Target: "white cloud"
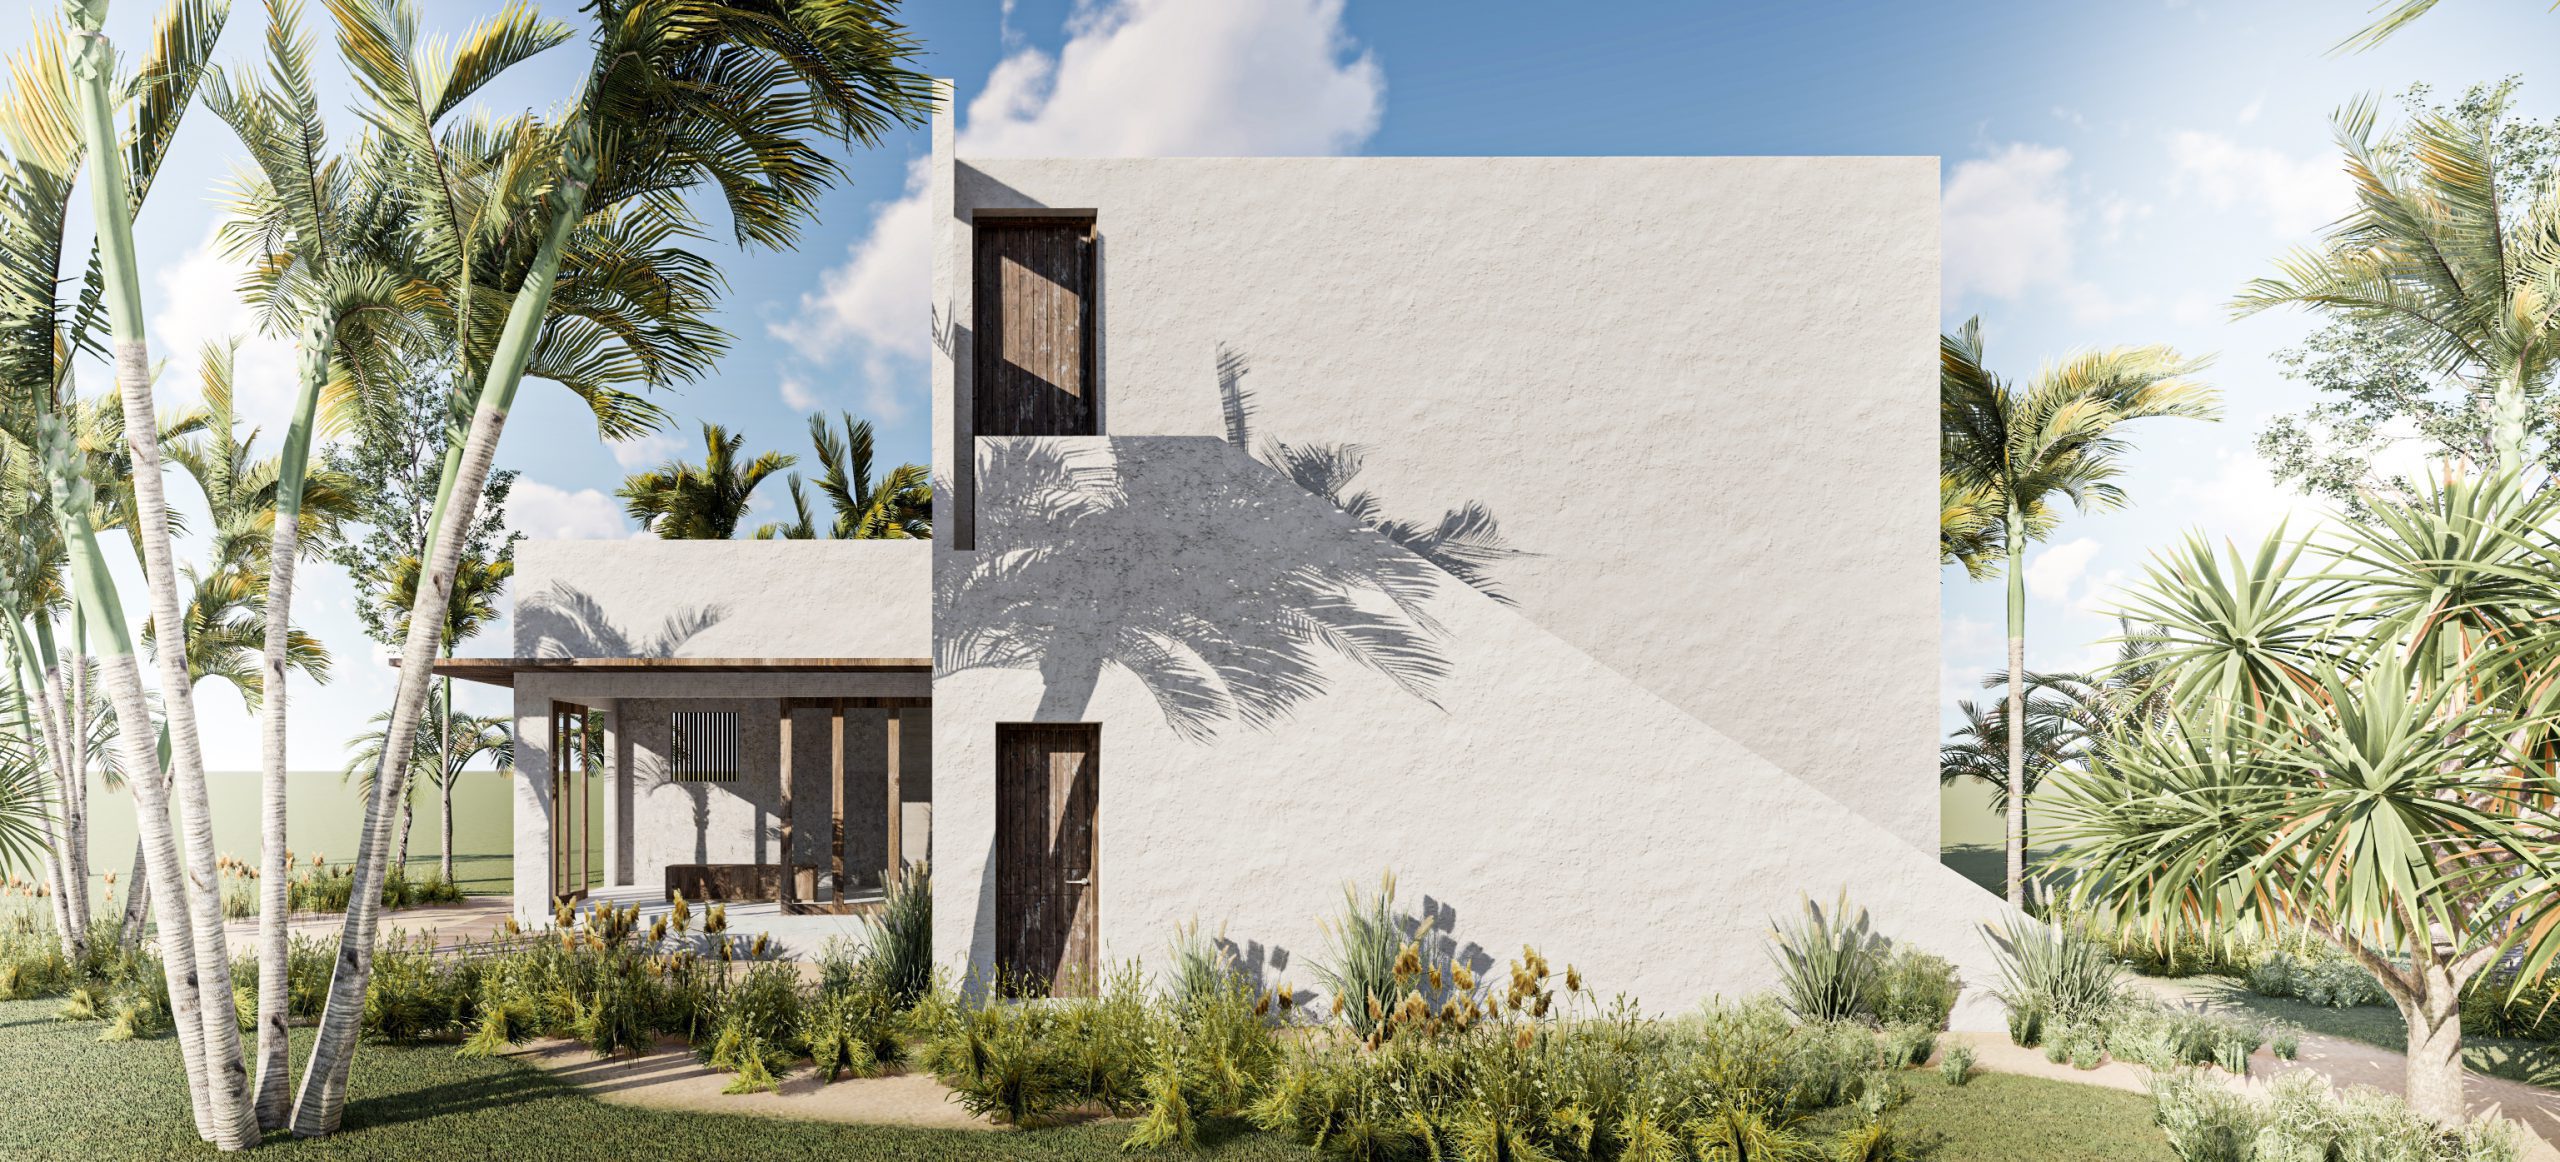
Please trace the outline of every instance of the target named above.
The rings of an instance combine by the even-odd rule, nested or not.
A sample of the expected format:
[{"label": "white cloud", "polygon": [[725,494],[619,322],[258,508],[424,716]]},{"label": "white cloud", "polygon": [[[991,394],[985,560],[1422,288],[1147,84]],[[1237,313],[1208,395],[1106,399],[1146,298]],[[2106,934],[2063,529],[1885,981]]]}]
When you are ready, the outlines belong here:
[{"label": "white cloud", "polygon": [[2092,538],[2082,537],[2037,551],[2028,560],[2025,572],[2026,586],[2030,594],[2046,600],[2058,602],[2067,600],[2071,589],[2101,548],[2100,543]]},{"label": "white cloud", "polygon": [[246,268],[222,256],[210,229],[204,238],[175,263],[158,269],[153,276],[161,306],[148,322],[154,358],[166,361],[163,374],[155,385],[155,396],[164,407],[200,398],[200,359],[206,345],[237,341],[233,357],[234,403],[244,424],[263,428],[271,445],[288,424],[298,392],[298,369],[293,343],[260,334],[255,313],[241,298],[238,287]]},{"label": "white cloud", "polygon": [[2000,298],[2015,298],[2036,285],[2061,281],[2072,266],[2072,214],[2063,179],[2071,154],[2059,148],[2012,143],[1991,156],[1957,164],[1942,193],[1942,287],[1950,300],[1972,291]]},{"label": "white cloud", "polygon": [[671,433],[653,432],[625,440],[609,441],[607,445],[618,465],[628,471],[637,471],[653,468],[673,457],[681,446],[680,441]]},{"label": "white cloud", "polygon": [[2198,195],[2220,209],[2245,205],[2262,213],[2277,233],[2288,236],[2308,234],[2338,219],[2351,205],[2353,191],[2336,158],[2327,155],[2299,159],[2275,150],[2245,146],[2216,134],[2185,130],[2170,136],[2174,189]]},{"label": "white cloud", "polygon": [[2216,542],[2227,539],[2251,548],[2282,522],[2290,535],[2301,537],[2336,513],[2332,505],[2303,494],[2275,480],[2265,463],[2251,452],[2217,449],[2215,468],[2210,476],[2193,476],[2175,481],[2171,487],[2183,510],[2199,515],[2198,527]]},{"label": "white cloud", "polygon": [[786,406],[796,411],[809,412],[817,409],[821,402],[813,389],[798,377],[786,374],[779,381],[779,394]]},{"label": "white cloud", "polygon": [[[1055,56],[1033,47],[1014,51],[995,66],[980,94],[969,103],[956,143],[961,153],[979,156],[1155,156],[1331,154],[1353,149],[1375,132],[1383,103],[1384,76],[1373,56],[1354,47],[1342,24],[1343,0],[1107,0],[1079,5],[1068,23],[1069,39]],[[925,165],[910,167],[904,196],[879,208],[872,229],[773,332],[811,362],[857,361],[867,382],[866,407],[885,421],[904,412],[898,380],[928,354],[931,216],[925,200]]]},{"label": "white cloud", "polygon": [[519,479],[511,491],[507,515],[511,528],[535,539],[610,539],[636,535],[623,513],[620,503],[597,489],[589,488],[568,491],[531,479]]}]

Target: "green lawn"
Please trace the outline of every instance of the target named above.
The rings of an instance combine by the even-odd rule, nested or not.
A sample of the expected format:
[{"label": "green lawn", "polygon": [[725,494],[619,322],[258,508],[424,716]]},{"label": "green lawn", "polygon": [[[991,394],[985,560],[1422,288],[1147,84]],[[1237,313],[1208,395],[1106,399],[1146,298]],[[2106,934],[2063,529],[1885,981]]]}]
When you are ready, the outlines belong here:
[{"label": "green lawn", "polygon": [[[986,1159],[1077,1159],[1116,1156],[1125,1125],[1097,1125],[997,1134],[830,1125],[755,1117],[657,1111],[600,1103],[528,1065],[458,1059],[449,1046],[396,1047],[367,1045],[357,1061],[344,1133],[322,1142],[277,1138],[257,1154],[394,1160],[436,1158],[578,1159],[911,1159],[928,1162]],[[0,1158],[151,1159],[214,1154],[191,1133],[174,1040],[101,1045],[99,1023],[56,1021],[57,1001],[0,1002]],[[2170,1158],[2139,1095],[2012,1076],[1979,1076],[1963,1088],[1947,1087],[1932,1070],[1909,1074],[1912,1101],[1898,1116],[1899,1124],[1939,1162],[2165,1162]],[[1307,1159],[1307,1150],[1229,1125],[1197,1157],[1232,1160]],[[297,1065],[308,1031],[296,1030]]]},{"label": "green lawn", "polygon": [[[2314,1032],[2398,1052],[2405,1051],[2406,1029],[2396,1007],[2368,1005],[2341,1009],[2254,994],[2233,980],[2200,977],[2187,979],[2190,985],[2210,988],[2212,1003],[2248,1009],[2254,1013],[2292,1022]],[[2464,1062],[2474,1072],[2540,1086],[2560,1088],[2560,1045],[2535,1041],[2464,1037]]]}]

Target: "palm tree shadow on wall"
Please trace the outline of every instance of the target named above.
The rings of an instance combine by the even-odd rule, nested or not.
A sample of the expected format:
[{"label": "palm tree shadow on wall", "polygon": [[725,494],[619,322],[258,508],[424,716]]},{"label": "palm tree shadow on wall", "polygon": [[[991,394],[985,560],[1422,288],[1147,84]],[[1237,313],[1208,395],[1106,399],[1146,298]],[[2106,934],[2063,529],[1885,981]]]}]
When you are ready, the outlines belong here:
[{"label": "palm tree shadow on wall", "polygon": [[[664,618],[655,630],[638,639],[606,613],[603,604],[587,591],[557,581],[543,591],[521,600],[515,613],[519,640],[532,642],[531,656],[549,659],[592,658],[670,658],[689,641],[725,620],[726,606],[702,605],[680,609]],[[707,862],[710,783],[676,779],[670,769],[655,757],[635,753],[634,789],[674,787],[688,798],[695,834],[695,863]],[[624,842],[630,842],[629,828],[624,829]]]},{"label": "palm tree shadow on wall", "polygon": [[1206,742],[1234,723],[1266,730],[1330,687],[1326,659],[1346,658],[1380,675],[1406,694],[1437,706],[1436,687],[1449,671],[1445,629],[1428,607],[1449,576],[1505,602],[1488,569],[1520,552],[1505,545],[1492,514],[1472,502],[1430,527],[1385,519],[1371,493],[1342,494],[1362,459],[1358,446],[1265,444],[1265,457],[1235,454],[1247,445],[1251,407],[1241,358],[1220,349],[1219,384],[1228,420],[1228,437],[985,438],[978,441],[977,548],[962,565],[936,571],[936,668],[942,675],[983,668],[1038,671],[1044,681],[1038,721],[1081,721],[1102,670],[1115,665],[1137,678],[1177,735]]}]

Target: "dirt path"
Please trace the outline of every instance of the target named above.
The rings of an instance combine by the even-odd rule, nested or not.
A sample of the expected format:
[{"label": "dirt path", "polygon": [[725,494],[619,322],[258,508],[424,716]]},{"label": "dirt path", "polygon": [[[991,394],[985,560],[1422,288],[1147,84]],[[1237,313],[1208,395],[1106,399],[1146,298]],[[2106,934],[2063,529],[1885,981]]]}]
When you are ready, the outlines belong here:
[{"label": "dirt path", "polygon": [[752,1115],[832,1122],[897,1125],[937,1129],[999,1131],[1007,1128],[974,1116],[949,1099],[949,1091],[928,1074],[900,1074],[825,1083],[814,1071],[803,1069],[783,1079],[779,1091],[732,1095],[721,1092],[734,1078],[701,1065],[682,1043],[669,1043],[642,1057],[598,1060],[582,1043],[556,1040],[533,1043],[513,1055],[581,1087],[602,1101],[652,1108]]},{"label": "dirt path", "polygon": [[[2399,1096],[2405,1096],[2405,1055],[2356,1041],[2305,1030],[2300,1037],[2300,1051],[2296,1061],[2282,1061],[2263,1049],[2252,1061],[2253,1088],[2282,1073],[2305,1069],[2323,1076],[2334,1086],[2365,1085]],[[2560,1092],[2467,1070],[2464,1080],[2465,1099],[2474,1116],[2498,1115],[2516,1123],[2527,1132],[2525,1158],[2541,1162],[2560,1162]],[[2200,1011],[2247,1016],[2256,1014],[2228,996],[2228,986],[2184,980],[2138,978],[2169,1003]]]}]

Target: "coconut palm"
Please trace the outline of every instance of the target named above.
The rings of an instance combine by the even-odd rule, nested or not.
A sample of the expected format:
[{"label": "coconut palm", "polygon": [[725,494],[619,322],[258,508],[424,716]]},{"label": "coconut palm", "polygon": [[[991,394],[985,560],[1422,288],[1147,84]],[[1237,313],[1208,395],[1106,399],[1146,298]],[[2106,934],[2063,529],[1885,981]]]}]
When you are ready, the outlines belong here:
[{"label": "coconut palm", "polygon": [[[2333,54],[2365,51],[2377,47],[2401,30],[2433,9],[2440,0],[2383,0],[2372,7],[2381,13],[2370,23],[2332,49]],[[2554,10],[2560,10],[2560,4],[2553,4]]]},{"label": "coconut palm", "polygon": [[739,458],[745,435],[729,433],[720,424],[703,424],[706,458],[699,466],[672,459],[656,469],[628,477],[616,495],[625,501],[626,513],[641,526],[665,539],[730,539],[748,510],[753,491],[767,478],[796,462],[794,456],[768,451],[742,463]]},{"label": "coconut palm", "polygon": [[799,474],[787,478],[795,520],[761,526],[754,534],[758,539],[816,539],[822,535],[836,539],[923,539],[931,536],[930,510],[933,496],[928,467],[912,463],[899,465],[877,482],[873,479],[875,439],[871,423],[843,414],[844,435],[838,436],[823,414],[810,418],[811,436],[819,464],[824,470],[816,486],[832,506],[833,520],[822,533],[812,518]]},{"label": "coconut palm", "polygon": [[2250,282],[2232,304],[2242,317],[2279,306],[2308,306],[2369,328],[2396,345],[2415,351],[2467,391],[2489,421],[2477,454],[2503,475],[2521,474],[2529,462],[2527,438],[2560,360],[2560,183],[2549,186],[2528,206],[2507,205],[2497,189],[2497,128],[2495,115],[2466,118],[2438,112],[2417,117],[2392,141],[2376,142],[2374,101],[2367,97],[2352,103],[2334,118],[2334,131],[2356,191],[2357,207],[2330,230],[2320,247],[2297,250],[2277,262],[2277,275]]},{"label": "coconut palm", "polygon": [[[2027,775],[2024,553],[2029,542],[2046,538],[2058,526],[2063,502],[2084,513],[2121,507],[2127,499],[2115,482],[2128,444],[2123,427],[2132,421],[2157,417],[2213,418],[2219,411],[2214,391],[2191,377],[2204,365],[2160,345],[2081,352],[2043,369],[2020,389],[1985,368],[1979,318],[1941,339],[1942,490],[1974,491],[2000,514],[1998,541],[2007,583],[2008,695],[2004,722],[2010,733],[2007,786],[2024,787]],[[2014,906],[2025,903],[2024,826],[2026,794],[2008,797],[2007,897]]]},{"label": "coconut palm", "polygon": [[[2522,946],[2522,979],[2535,979],[2560,949],[2560,906],[2552,879],[2560,821],[2554,814],[2554,677],[2560,677],[2560,643],[2548,627],[2560,606],[2549,583],[2560,549],[2550,531],[2560,493],[2529,495],[2514,476],[2448,480],[2411,499],[2377,499],[2372,514],[2313,544],[2278,531],[2254,554],[2231,548],[2221,561],[2192,544],[2155,564],[2133,611],[2157,623],[2167,713],[2150,728],[2111,736],[2086,769],[2055,774],[2046,807],[2083,902],[2151,928],[2310,930],[2374,974],[2407,1024],[2407,1096],[2420,1113],[2450,1123],[2463,1118],[2459,996],[2484,970]],[[2297,564],[2305,554],[2326,559],[2316,573]]]}]

